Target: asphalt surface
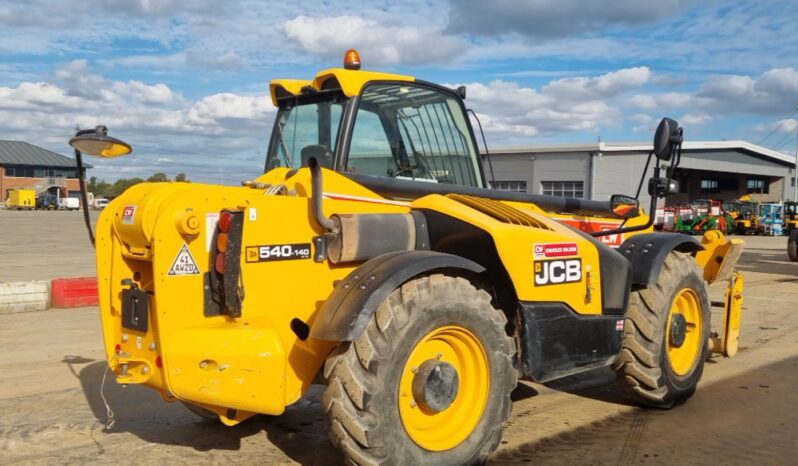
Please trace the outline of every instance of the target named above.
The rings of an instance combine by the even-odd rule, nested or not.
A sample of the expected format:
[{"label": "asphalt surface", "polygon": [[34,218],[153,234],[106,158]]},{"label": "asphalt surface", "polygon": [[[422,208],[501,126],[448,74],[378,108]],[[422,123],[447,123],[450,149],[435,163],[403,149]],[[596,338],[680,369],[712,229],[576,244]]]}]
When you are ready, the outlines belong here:
[{"label": "asphalt surface", "polygon": [[[707,464],[794,464],[798,451],[798,335],[798,264],[786,260],[786,238],[749,237],[739,268],[745,273],[746,287],[740,354],[731,359],[716,357],[708,362],[696,395],[685,404],[668,411],[641,409],[629,404],[616,385],[615,376],[606,368],[544,385],[522,382],[513,394],[515,402],[500,449],[491,457],[491,464]],[[109,375],[104,392],[116,420],[113,430],[103,429],[108,414],[99,393],[105,367],[97,308],[0,315],[0,450],[0,465],[90,464],[172,465],[183,464],[278,464],[337,465],[343,460],[327,439],[319,403],[324,387],[316,386],[281,417],[259,416],[232,428],[201,420],[178,403],[168,404],[152,391],[138,386],[119,387]],[[93,256],[79,212],[1,212],[0,257],[16,271],[1,271],[0,281],[93,275]],[[722,288],[713,288],[713,300],[722,297]],[[716,311],[712,321],[720,322]]]},{"label": "asphalt surface", "polygon": [[[84,222],[83,211],[12,211],[0,209],[0,255],[3,265],[0,269],[0,282],[40,280],[50,280],[55,278],[96,276],[96,269],[93,251]],[[89,211],[94,222],[100,214],[96,211]]]}]

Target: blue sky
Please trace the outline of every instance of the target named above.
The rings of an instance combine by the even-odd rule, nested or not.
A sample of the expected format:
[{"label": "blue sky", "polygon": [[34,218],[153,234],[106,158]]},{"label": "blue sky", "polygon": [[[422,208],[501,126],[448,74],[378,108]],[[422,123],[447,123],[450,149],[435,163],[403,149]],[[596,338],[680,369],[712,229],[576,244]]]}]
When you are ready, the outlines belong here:
[{"label": "blue sky", "polygon": [[490,146],[575,142],[648,140],[658,119],[665,115],[680,119],[688,139],[743,139],[792,154],[795,149],[798,111],[798,6],[795,1],[740,1],[624,0],[606,1],[556,0],[412,0],[389,2],[322,0],[289,2],[194,0],[29,0],[24,2],[0,0],[0,139],[26,140],[66,155],[70,152],[66,142],[76,126],[108,125],[112,133],[135,145],[134,157],[96,163],[91,174],[110,180],[162,171],[170,175],[185,171],[191,180],[232,183],[259,175],[274,115],[267,93],[269,79],[280,77],[310,78],[319,69],[339,66],[345,49],[358,48],[366,68],[411,74],[430,81],[468,85],[467,104],[481,116]]}]

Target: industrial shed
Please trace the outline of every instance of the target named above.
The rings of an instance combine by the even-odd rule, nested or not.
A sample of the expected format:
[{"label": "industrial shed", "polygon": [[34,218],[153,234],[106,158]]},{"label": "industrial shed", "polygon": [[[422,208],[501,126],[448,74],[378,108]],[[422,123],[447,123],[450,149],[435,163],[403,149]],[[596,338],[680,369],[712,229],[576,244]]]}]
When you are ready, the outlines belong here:
[{"label": "industrial shed", "polygon": [[[620,143],[598,142],[590,144],[531,146],[500,148],[490,151],[495,188],[533,193],[599,200],[604,200],[614,193],[635,194],[651,145],[642,143]],[[747,194],[757,201],[777,201],[795,198],[795,157],[744,141],[731,141],[686,141],[683,146],[683,156],[675,177],[680,181],[680,193],[666,198],[669,205],[682,203],[697,199],[733,200]],[[650,205],[645,183],[640,198],[642,206]],[[485,163],[486,176],[491,179],[490,167]],[[652,161],[647,177],[652,175],[654,162]]]},{"label": "industrial shed", "polygon": [[[0,140],[0,203],[7,199],[9,192],[14,189],[31,189],[40,192],[44,190],[53,191],[59,191],[59,197],[77,197],[79,190],[76,161],[70,158],[23,141]],[[92,166],[84,163],[84,167],[89,168]]]}]

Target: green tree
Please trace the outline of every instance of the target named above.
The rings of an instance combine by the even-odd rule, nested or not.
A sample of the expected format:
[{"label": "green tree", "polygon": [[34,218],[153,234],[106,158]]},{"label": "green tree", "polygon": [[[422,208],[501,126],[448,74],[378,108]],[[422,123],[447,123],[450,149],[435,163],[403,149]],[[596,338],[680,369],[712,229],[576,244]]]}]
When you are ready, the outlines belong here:
[{"label": "green tree", "polygon": [[147,182],[163,182],[170,181],[168,177],[165,173],[161,172],[157,172],[147,179]]},{"label": "green tree", "polygon": [[96,196],[99,197],[112,195],[112,185],[108,183],[104,180],[98,180],[96,176],[91,176],[89,182],[87,186],[87,190],[92,193]]},{"label": "green tree", "polygon": [[127,189],[133,185],[141,183],[145,181],[141,178],[135,177],[130,179],[124,178],[118,179],[111,187],[110,192],[111,190],[110,196],[117,196],[123,193]]},{"label": "green tree", "polygon": [[190,182],[190,180],[188,180],[186,174],[181,172],[182,173],[178,173],[175,177],[175,181],[178,182]]}]

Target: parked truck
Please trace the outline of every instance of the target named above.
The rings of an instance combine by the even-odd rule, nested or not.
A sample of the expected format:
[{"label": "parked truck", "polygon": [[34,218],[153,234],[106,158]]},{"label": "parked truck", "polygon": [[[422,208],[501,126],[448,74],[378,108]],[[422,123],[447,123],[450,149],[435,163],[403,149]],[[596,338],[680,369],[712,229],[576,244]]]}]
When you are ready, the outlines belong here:
[{"label": "parked truck", "polygon": [[73,211],[79,210],[81,206],[79,198],[69,197],[63,197],[58,199],[58,209],[61,210],[75,210]]}]

